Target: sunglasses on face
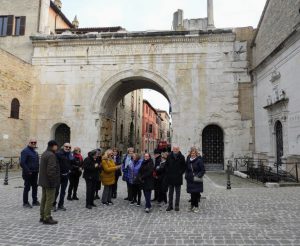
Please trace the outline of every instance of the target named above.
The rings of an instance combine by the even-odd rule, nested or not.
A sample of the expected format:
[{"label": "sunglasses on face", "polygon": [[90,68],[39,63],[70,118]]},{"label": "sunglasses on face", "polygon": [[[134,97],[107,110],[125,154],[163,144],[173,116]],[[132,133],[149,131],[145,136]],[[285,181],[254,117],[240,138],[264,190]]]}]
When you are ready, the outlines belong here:
[{"label": "sunglasses on face", "polygon": [[64,146],[64,148],[69,149],[71,149],[71,146]]},{"label": "sunglasses on face", "polygon": [[34,144],[33,145],[38,143],[36,142],[30,142],[30,144]]}]

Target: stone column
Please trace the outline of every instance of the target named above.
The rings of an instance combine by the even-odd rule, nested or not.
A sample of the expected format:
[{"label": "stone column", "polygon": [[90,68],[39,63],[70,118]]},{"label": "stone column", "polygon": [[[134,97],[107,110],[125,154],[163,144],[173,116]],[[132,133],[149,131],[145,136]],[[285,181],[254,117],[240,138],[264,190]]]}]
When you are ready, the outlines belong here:
[{"label": "stone column", "polygon": [[41,0],[40,12],[39,27],[39,33],[46,34],[50,34],[49,23],[48,24],[49,20],[48,21],[49,16],[50,0]]},{"label": "stone column", "polygon": [[179,9],[178,8],[178,12],[177,10],[173,15],[173,30],[177,31],[181,31],[183,28],[183,10]]},{"label": "stone column", "polygon": [[214,23],[213,5],[213,0],[207,0],[207,13],[208,25],[208,29],[212,29],[215,28]]}]

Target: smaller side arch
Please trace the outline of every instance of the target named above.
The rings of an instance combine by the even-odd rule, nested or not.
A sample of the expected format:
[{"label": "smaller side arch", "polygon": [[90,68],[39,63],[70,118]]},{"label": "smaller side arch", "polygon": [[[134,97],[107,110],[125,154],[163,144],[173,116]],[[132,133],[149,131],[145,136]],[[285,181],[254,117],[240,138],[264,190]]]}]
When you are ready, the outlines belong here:
[{"label": "smaller side arch", "polygon": [[209,124],[203,129],[202,134],[202,146],[203,158],[206,168],[206,169],[211,170],[220,169],[224,170],[224,132],[222,128],[216,124]]},{"label": "smaller side arch", "polygon": [[71,129],[67,124],[63,123],[58,123],[54,125],[51,130],[51,138],[55,140],[58,144],[58,146],[59,148],[63,146],[64,143],[70,143],[71,139]]}]

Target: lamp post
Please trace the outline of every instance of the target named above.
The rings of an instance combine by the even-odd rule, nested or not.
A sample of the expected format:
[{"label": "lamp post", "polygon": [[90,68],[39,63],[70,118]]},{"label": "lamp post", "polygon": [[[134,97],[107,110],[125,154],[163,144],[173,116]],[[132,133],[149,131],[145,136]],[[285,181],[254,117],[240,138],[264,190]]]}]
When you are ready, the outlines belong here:
[{"label": "lamp post", "polygon": [[230,175],[232,168],[232,161],[230,160],[228,160],[227,167],[227,188],[228,190],[231,189],[231,184]]},{"label": "lamp post", "polygon": [[[4,185],[8,185],[8,174],[9,162],[7,162],[5,163],[5,158],[1,158],[3,159],[0,159],[1,162],[5,164],[5,171]],[[9,139],[9,135],[5,134],[3,136],[3,140],[7,140]],[[12,159],[11,160],[12,162]]]}]

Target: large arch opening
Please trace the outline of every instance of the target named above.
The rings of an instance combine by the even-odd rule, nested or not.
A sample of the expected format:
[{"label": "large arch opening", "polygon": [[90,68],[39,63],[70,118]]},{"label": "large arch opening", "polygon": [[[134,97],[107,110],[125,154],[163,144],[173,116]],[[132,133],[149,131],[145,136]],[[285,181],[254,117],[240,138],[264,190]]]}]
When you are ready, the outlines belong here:
[{"label": "large arch opening", "polygon": [[[174,98],[175,94],[170,82],[159,76],[151,72],[142,70],[136,71],[126,71],[116,75],[111,78],[98,90],[94,100],[93,111],[98,112],[100,116],[99,133],[99,144],[101,148],[117,147],[124,152],[129,147],[135,147],[136,151],[141,153],[147,151],[152,152],[158,146],[164,135],[160,130],[162,122],[161,118],[163,113],[158,111],[165,111],[170,118],[169,110],[162,110],[151,105],[143,96],[143,89],[150,89],[159,93],[165,97],[169,103],[170,107],[176,105]],[[170,144],[171,140],[171,134],[170,125],[168,122],[168,132],[166,133],[167,139],[163,139]],[[122,111],[126,111],[127,115],[121,117]]]}]

